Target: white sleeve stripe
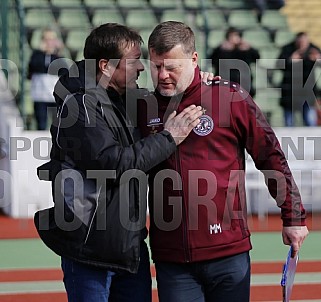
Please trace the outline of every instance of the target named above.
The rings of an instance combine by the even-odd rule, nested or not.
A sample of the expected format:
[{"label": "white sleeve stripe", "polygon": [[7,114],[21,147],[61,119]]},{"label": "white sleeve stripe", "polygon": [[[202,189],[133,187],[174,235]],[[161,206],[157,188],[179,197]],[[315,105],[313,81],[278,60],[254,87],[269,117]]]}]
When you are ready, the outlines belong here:
[{"label": "white sleeve stripe", "polygon": [[102,116],[104,116],[104,110],[102,104],[101,105]]},{"label": "white sleeve stripe", "polygon": [[59,136],[60,129],[61,123],[62,118],[61,117],[63,109],[68,100],[74,95],[76,94],[69,94],[71,95],[67,95],[64,100],[63,105],[62,103],[61,109],[57,115],[59,122],[58,121],[57,131],[56,140],[57,146],[61,149],[62,149],[61,145],[60,145],[58,140]]},{"label": "white sleeve stripe", "polygon": [[86,94],[84,94],[82,100],[83,105],[85,110],[88,123],[89,124],[90,124],[90,120],[88,112],[86,106],[85,102],[85,98]]},{"label": "white sleeve stripe", "polygon": [[[66,96],[64,101],[61,107],[61,110],[59,110],[59,114],[57,111],[57,117],[59,122],[58,123],[56,139],[57,146],[61,149],[63,149],[62,148],[58,141],[61,123],[62,118],[61,117],[63,109],[65,105],[70,98],[76,94],[70,94]],[[84,94],[82,98],[82,101],[85,111],[88,124],[90,124],[90,120],[88,112],[85,101],[85,98],[86,94]],[[102,112],[103,114],[103,108],[101,105]]]}]

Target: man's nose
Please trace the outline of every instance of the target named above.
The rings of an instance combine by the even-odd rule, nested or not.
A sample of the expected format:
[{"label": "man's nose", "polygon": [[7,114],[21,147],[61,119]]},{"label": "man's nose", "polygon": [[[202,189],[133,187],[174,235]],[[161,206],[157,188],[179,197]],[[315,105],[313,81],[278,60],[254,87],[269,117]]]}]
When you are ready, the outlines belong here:
[{"label": "man's nose", "polygon": [[139,60],[138,63],[137,70],[140,71],[144,71],[145,69],[145,68],[142,62]]},{"label": "man's nose", "polygon": [[159,76],[158,74],[159,79],[165,79],[167,78],[169,74],[167,70],[165,69],[167,68],[161,67],[159,70]]}]

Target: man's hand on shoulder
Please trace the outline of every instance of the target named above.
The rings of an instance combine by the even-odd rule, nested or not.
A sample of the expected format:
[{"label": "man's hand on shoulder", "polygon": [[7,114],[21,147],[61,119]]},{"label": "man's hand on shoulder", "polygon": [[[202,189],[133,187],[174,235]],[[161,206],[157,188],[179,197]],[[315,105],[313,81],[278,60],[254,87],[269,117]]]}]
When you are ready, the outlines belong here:
[{"label": "man's hand on shoulder", "polygon": [[212,72],[200,71],[200,76],[203,83],[207,83],[211,81],[216,81],[221,80],[221,76],[214,76],[214,74]]}]

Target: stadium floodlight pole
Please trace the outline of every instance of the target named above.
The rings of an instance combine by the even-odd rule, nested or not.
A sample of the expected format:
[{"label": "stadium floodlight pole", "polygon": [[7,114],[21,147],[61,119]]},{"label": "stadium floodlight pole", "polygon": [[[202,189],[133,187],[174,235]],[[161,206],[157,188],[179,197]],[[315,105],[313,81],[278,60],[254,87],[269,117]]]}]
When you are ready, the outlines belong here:
[{"label": "stadium floodlight pole", "polygon": [[8,15],[8,0],[2,0],[1,3],[1,38],[2,42],[1,49],[1,55],[3,59],[8,59]]},{"label": "stadium floodlight pole", "polygon": [[[207,16],[206,9],[205,0],[201,0],[200,3],[200,7],[203,19],[204,31],[205,36],[204,39],[204,46],[205,46],[204,50],[204,54],[203,54],[205,58],[208,58],[208,43],[209,29]],[[201,68],[204,68],[204,66],[201,66]],[[206,68],[208,68],[207,65]]]},{"label": "stadium floodlight pole", "polygon": [[19,97],[20,112],[23,120],[24,126],[26,126],[25,105],[25,85],[26,75],[25,48],[24,50],[26,38],[25,21],[25,14],[24,7],[21,0],[16,0],[17,10],[18,17],[20,21],[19,24],[20,39],[19,40],[19,60],[21,65],[20,65],[19,90],[20,90]]}]

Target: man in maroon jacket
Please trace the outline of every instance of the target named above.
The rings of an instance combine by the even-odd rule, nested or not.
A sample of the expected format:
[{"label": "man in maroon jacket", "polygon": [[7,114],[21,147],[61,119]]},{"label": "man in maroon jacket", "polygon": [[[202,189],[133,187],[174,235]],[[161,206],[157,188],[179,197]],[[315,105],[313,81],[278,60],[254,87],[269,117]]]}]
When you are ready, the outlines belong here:
[{"label": "man in maroon jacket", "polygon": [[152,170],[150,174],[150,241],[153,259],[156,266],[158,289],[160,302],[204,302],[249,301],[250,291],[250,265],[249,252],[251,248],[250,235],[247,223],[245,188],[245,150],[251,155],[258,169],[263,172],[269,191],[281,209],[283,224],[282,234],[284,243],[292,246],[296,255],[308,232],[305,222],[305,214],[300,195],[276,136],[261,112],[247,92],[237,84],[222,80],[202,84],[197,63],[194,34],[188,26],[180,22],[168,21],[157,26],[152,33],[148,42],[151,64],[151,73],[156,90],[154,94],[147,97],[146,102],[142,102],[139,121],[145,135],[161,131],[168,114],[174,110],[180,112],[190,104],[202,105],[204,113],[199,124],[188,137],[167,160]]}]

